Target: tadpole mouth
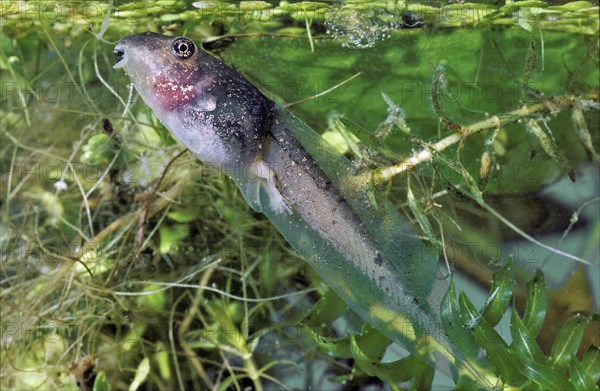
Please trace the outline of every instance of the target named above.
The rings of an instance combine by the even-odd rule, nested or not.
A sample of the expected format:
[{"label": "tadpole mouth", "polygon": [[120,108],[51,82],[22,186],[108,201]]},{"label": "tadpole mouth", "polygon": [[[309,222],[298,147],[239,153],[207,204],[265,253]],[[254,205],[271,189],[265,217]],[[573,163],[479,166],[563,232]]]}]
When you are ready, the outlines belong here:
[{"label": "tadpole mouth", "polygon": [[125,55],[125,51],[117,47],[113,51],[113,53],[116,57],[116,59],[113,65],[113,68],[119,68],[123,66],[125,62],[121,63],[126,57]]}]

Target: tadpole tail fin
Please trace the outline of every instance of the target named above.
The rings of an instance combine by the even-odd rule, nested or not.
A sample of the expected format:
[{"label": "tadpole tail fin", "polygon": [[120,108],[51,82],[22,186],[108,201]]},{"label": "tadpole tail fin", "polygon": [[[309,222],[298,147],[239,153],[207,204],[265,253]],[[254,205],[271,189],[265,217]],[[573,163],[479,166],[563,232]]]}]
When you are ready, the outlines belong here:
[{"label": "tadpole tail fin", "polygon": [[[439,345],[438,356],[428,363],[452,377],[451,367],[464,367],[471,372],[478,372],[462,361],[462,355],[443,329],[440,314],[440,305],[449,285],[449,278],[435,278],[438,267],[438,252],[424,244],[406,220],[391,203],[375,206],[370,199],[368,184],[360,182],[350,161],[338,153],[313,130],[286,110],[277,109],[271,131],[272,140],[265,150],[262,158],[278,176],[280,192],[288,199],[294,210],[293,215],[279,214],[266,207],[262,210],[287,240],[320,275],[327,284],[360,316],[394,341],[399,343],[412,352],[422,337],[429,334]],[[242,190],[249,185],[247,179],[239,177],[235,179]],[[268,205],[267,194],[261,190],[262,204]]]}]

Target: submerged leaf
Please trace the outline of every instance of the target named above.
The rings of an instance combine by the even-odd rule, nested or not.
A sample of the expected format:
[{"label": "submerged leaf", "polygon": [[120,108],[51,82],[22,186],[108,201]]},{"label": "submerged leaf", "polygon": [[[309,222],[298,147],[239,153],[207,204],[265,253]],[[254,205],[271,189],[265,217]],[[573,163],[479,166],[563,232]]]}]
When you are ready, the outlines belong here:
[{"label": "submerged leaf", "polygon": [[510,346],[514,349],[515,353],[530,360],[547,365],[547,361],[541,349],[537,343],[534,336],[530,334],[528,329],[520,318],[516,310],[515,306],[513,306],[510,329],[513,342]]},{"label": "submerged leaf", "polygon": [[576,359],[570,363],[569,370],[569,380],[576,390],[583,390],[581,391],[589,390],[598,389],[594,381],[589,372],[586,372],[582,364]]},{"label": "submerged leaf", "polygon": [[97,375],[95,379],[93,387],[93,391],[111,391],[110,383],[109,383],[105,373],[104,371],[100,371]]},{"label": "submerged leaf", "polygon": [[327,290],[327,292],[323,294],[317,303],[313,305],[302,322],[304,324],[311,327],[319,327],[324,324],[327,324],[340,317],[343,313],[347,311],[347,307],[338,294],[331,290]]},{"label": "submerged leaf", "polygon": [[544,390],[570,390],[573,388],[569,382],[565,378],[563,373],[546,364],[541,364],[525,357],[519,356],[515,363],[517,368],[526,378],[540,386]]},{"label": "submerged leaf", "polygon": [[330,338],[319,335],[317,328],[306,327],[307,333],[320,348],[328,354],[338,357],[344,357],[349,358],[353,357],[351,346],[353,340],[359,346],[362,352],[372,360],[379,360],[383,355],[386,349],[391,344],[391,340],[371,326],[366,324],[361,332],[357,334],[339,338]]},{"label": "submerged leaf", "polygon": [[462,291],[459,297],[459,304],[463,315],[466,315],[468,320],[465,326],[472,332],[474,338],[484,350],[488,359],[495,368],[505,382],[514,382],[523,380],[519,374],[518,365],[509,352],[509,347],[499,334],[494,329],[481,315]]},{"label": "submerged leaf", "polygon": [[415,386],[418,384],[418,389],[430,389],[432,385],[434,370],[413,354],[403,359],[388,363],[374,362],[360,347],[353,336],[350,341],[351,350],[356,363],[364,372],[370,376],[376,376],[383,380],[393,383],[415,379],[417,384],[412,385]]},{"label": "submerged leaf", "polygon": [[159,228],[160,240],[160,249],[161,253],[165,254],[171,251],[182,239],[186,238],[189,234],[189,226],[186,224],[175,224],[171,226],[162,226]]},{"label": "submerged leaf", "polygon": [[600,348],[592,345],[585,354],[582,361],[582,366],[584,371],[589,374],[589,375],[596,384],[600,378]]},{"label": "submerged leaf", "polygon": [[494,274],[492,285],[490,288],[490,294],[482,315],[491,326],[495,326],[499,322],[507,308],[512,296],[512,292],[515,282],[513,266],[512,262],[509,261],[503,269]]},{"label": "submerged leaf", "polygon": [[553,138],[548,133],[543,130],[536,120],[531,119],[527,122],[526,127],[527,131],[537,137],[543,149],[558,166],[566,173],[573,182],[575,182],[575,176],[574,171],[569,161],[558,146]]},{"label": "submerged leaf", "polygon": [[461,314],[456,297],[456,293],[453,281],[451,281],[450,286],[442,302],[440,310],[441,318],[444,329],[454,343],[462,349],[461,352],[469,357],[476,358],[479,349],[473,338],[471,333],[465,332],[462,315]]},{"label": "submerged leaf", "polygon": [[557,367],[567,367],[573,360],[578,349],[586,327],[591,317],[586,317],[579,315],[577,315],[568,320],[562,327],[555,339],[551,352],[551,359]]},{"label": "submerged leaf", "polygon": [[[483,206],[484,202],[483,196],[481,191],[477,183],[473,177],[463,165],[459,162],[455,162],[446,157],[443,153],[434,153],[433,156],[433,160],[439,162],[445,166],[451,169],[457,173],[463,178],[466,183],[472,197],[476,200],[479,205]],[[447,179],[450,184],[456,187],[456,181],[451,181]]]},{"label": "submerged leaf", "polygon": [[145,382],[147,377],[150,372],[150,361],[146,356],[140,363],[136,371],[135,376],[129,387],[129,391],[135,391]]},{"label": "submerged leaf", "polygon": [[318,347],[329,355],[342,358],[352,358],[352,353],[349,344],[349,338],[330,338],[319,335],[316,331],[309,327],[305,327],[306,332],[308,337],[309,337],[316,343]]},{"label": "submerged leaf", "polygon": [[523,322],[529,333],[532,337],[536,337],[540,331],[546,315],[547,299],[547,290],[543,273],[537,269],[535,277],[528,282],[527,287],[527,301],[525,311],[524,310]]},{"label": "submerged leaf", "polygon": [[591,135],[588,128],[585,118],[581,109],[576,107],[572,109],[572,114],[571,118],[578,135],[580,141],[585,148],[589,156],[593,160],[598,161],[600,158],[597,153],[595,149],[593,144]]},{"label": "submerged leaf", "polygon": [[416,199],[412,191],[409,179],[407,190],[407,201],[409,206],[419,225],[423,231],[428,240],[432,243],[439,243],[435,234],[430,224],[426,214],[419,202]]}]

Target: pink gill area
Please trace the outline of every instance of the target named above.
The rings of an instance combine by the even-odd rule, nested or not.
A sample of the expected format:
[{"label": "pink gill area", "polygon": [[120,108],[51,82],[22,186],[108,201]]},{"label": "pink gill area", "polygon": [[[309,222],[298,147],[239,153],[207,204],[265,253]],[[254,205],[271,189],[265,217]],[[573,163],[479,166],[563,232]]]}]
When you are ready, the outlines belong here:
[{"label": "pink gill area", "polygon": [[151,87],[155,96],[164,110],[171,110],[189,102],[196,97],[196,93],[194,85],[182,83],[183,84],[177,84],[166,78],[161,76],[154,76],[152,79]]}]

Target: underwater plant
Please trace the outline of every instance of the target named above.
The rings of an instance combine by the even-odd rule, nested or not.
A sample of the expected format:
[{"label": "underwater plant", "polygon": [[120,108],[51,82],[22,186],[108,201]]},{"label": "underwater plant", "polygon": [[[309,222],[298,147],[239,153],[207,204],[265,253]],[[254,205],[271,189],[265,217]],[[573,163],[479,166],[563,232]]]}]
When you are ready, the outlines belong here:
[{"label": "underwater plant", "polygon": [[[553,5],[542,2],[470,3],[359,3],[175,2],[32,2],[2,2],[1,105],[2,197],[1,388],[84,389],[213,389],[348,388],[376,386],[388,389],[474,388],[593,389],[599,381],[598,322],[598,98],[597,5],[582,1]],[[280,116],[329,178],[343,193],[390,257],[408,258],[408,264],[392,261],[384,273],[407,284],[402,303],[420,302],[439,322],[440,329],[425,329],[396,303],[383,303],[361,319],[359,306],[350,304],[354,293],[362,294],[361,305],[376,297],[377,285],[352,277],[352,269],[304,234],[312,229],[290,224],[290,215],[267,212],[274,224],[252,208],[228,176],[195,160],[161,125],[158,117],[139,100],[123,73],[112,69],[114,44],[125,36],[150,30],[172,36],[188,36],[242,75],[281,108]],[[400,228],[412,246],[394,248]]]}]

